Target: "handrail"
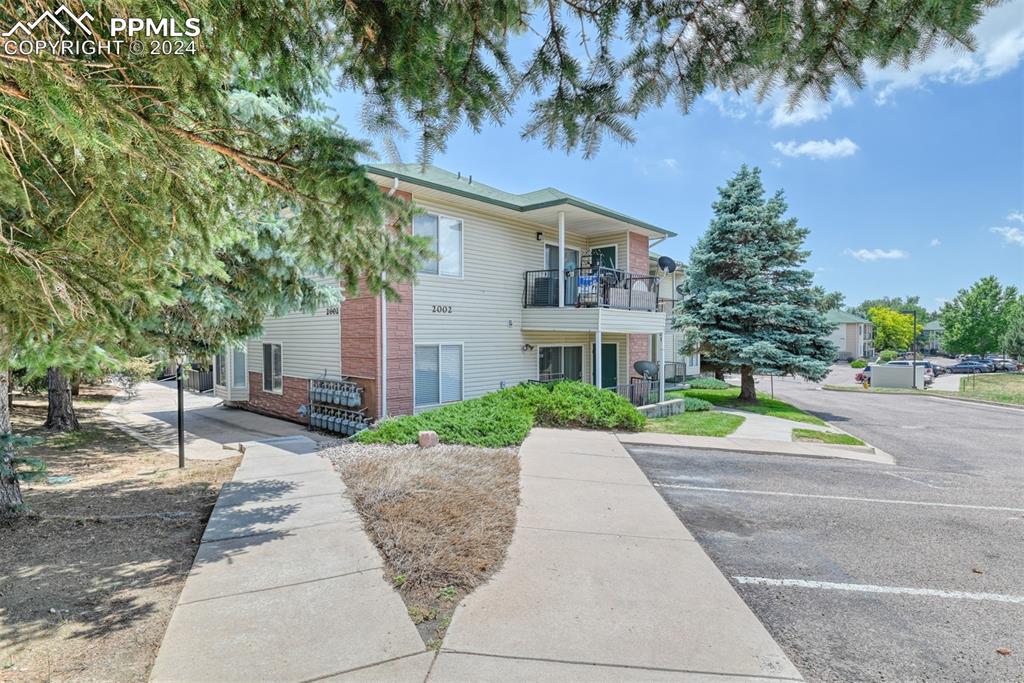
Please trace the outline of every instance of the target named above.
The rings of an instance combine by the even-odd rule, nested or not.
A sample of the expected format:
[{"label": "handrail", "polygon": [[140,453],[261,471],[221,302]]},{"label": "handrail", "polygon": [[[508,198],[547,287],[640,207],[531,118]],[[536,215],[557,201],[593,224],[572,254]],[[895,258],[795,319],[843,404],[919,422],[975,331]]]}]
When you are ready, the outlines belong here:
[{"label": "handrail", "polygon": [[556,269],[526,271],[524,275],[523,308],[542,307],[557,307],[559,303],[559,286],[564,288],[563,299],[565,306],[580,307],[598,307],[631,310],[658,311],[658,288],[660,277],[602,267],[594,268],[572,269],[561,273]]}]

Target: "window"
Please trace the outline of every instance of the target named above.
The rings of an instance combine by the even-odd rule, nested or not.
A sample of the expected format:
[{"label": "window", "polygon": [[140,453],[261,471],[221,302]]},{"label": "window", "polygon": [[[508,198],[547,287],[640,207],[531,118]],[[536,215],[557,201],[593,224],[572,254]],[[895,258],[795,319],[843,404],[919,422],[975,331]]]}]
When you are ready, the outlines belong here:
[{"label": "window", "polygon": [[225,387],[226,385],[226,380],[225,376],[226,370],[226,358],[224,353],[218,353],[214,359],[214,378],[216,386]]},{"label": "window", "polygon": [[420,406],[461,401],[463,392],[462,359],[463,350],[461,345],[452,344],[450,345],[417,345],[414,352],[415,378],[415,405]]},{"label": "window", "polygon": [[245,347],[239,347],[232,350],[232,388],[245,388],[247,385],[247,355]]},{"label": "window", "polygon": [[540,347],[538,357],[539,361],[538,376],[539,381],[548,381],[561,379],[572,380],[582,380],[582,365],[583,351],[582,346],[568,346],[564,347],[552,346],[550,347]]},{"label": "window", "polygon": [[430,239],[429,249],[436,255],[424,261],[419,270],[420,273],[439,275],[449,277],[463,277],[463,256],[462,221],[452,218],[429,214],[414,216],[414,235]]},{"label": "window", "polygon": [[266,392],[281,393],[283,389],[282,364],[282,353],[280,344],[272,344],[266,343],[262,345],[263,359],[263,390]]}]

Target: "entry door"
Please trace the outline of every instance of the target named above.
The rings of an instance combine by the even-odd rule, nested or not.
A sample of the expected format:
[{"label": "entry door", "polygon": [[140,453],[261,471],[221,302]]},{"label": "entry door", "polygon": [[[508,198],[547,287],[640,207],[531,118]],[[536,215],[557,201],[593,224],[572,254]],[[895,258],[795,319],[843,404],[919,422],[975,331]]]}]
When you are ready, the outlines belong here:
[{"label": "entry door", "polygon": [[[558,268],[558,244],[545,244],[545,269],[554,270]],[[579,266],[579,250],[571,248],[565,248],[565,265],[566,269],[573,269]]]},{"label": "entry door", "polygon": [[616,261],[617,251],[615,245],[604,246],[606,247],[593,248],[590,250],[592,267],[597,266],[612,269],[617,269]]},{"label": "entry door", "polygon": [[[614,388],[618,383],[617,379],[618,363],[618,348],[616,343],[602,343],[602,349],[601,388]],[[596,360],[594,357],[594,346],[592,343],[592,368],[596,368]]]}]

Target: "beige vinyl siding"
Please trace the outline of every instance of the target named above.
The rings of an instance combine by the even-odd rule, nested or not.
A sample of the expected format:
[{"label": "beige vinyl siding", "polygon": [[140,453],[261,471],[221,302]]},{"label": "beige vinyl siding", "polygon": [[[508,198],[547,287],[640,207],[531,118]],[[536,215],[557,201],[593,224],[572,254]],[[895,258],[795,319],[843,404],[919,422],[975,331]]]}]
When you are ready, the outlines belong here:
[{"label": "beige vinyl siding", "polygon": [[[336,377],[341,375],[341,329],[340,316],[336,313],[328,314],[326,307],[313,314],[294,312],[278,317],[266,318],[263,323],[263,333],[261,337],[249,340],[247,347],[247,364],[250,372],[262,373],[262,343],[279,343],[282,348],[282,375],[291,377],[312,378],[328,375]],[[322,282],[336,282],[323,277]],[[332,307],[336,312],[341,304]]]},{"label": "beige vinyl siding", "polygon": [[[416,199],[417,205],[427,211],[463,220],[463,277],[459,278],[420,274],[414,288],[414,344],[460,343],[464,345],[463,396],[473,398],[506,386],[537,378],[537,351],[523,351],[526,342],[537,346],[535,339],[544,338],[546,343],[559,343],[559,339],[579,339],[582,333],[548,332],[523,332],[523,298],[524,271],[544,269],[544,242],[557,242],[557,227],[510,220],[483,212],[466,210],[457,206]],[[587,241],[572,232],[571,224],[566,225],[566,244],[586,254]],[[629,376],[625,373],[626,335],[605,335],[606,340],[623,342],[620,351],[620,378]],[[578,309],[558,311],[564,319],[585,311]],[[589,368],[589,344],[584,355]],[[542,241],[537,241],[537,231],[542,232]]]}]

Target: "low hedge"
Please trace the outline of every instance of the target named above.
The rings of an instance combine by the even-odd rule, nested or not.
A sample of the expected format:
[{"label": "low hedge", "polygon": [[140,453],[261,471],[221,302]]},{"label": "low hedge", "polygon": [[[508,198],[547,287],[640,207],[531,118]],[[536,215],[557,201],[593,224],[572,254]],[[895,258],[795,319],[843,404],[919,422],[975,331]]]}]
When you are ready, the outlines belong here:
[{"label": "low hedge", "polygon": [[710,410],[713,408],[713,404],[705,400],[689,396],[684,396],[685,412],[704,411]]},{"label": "low hedge", "polygon": [[850,367],[858,369],[866,367],[869,363],[863,359],[858,359],[850,362]]},{"label": "low hedge", "polygon": [[628,400],[614,392],[603,390],[589,384],[565,381],[546,384],[523,384],[417,414],[383,420],[373,429],[361,432],[354,439],[361,443],[386,443],[403,444],[416,443],[419,431],[435,431],[441,443],[469,445],[483,447],[503,447],[522,443],[532,426],[637,431],[644,425],[644,418]]},{"label": "low hedge", "polygon": [[724,381],[708,377],[699,377],[688,381],[689,387],[693,389],[726,389],[730,387],[730,385]]}]

